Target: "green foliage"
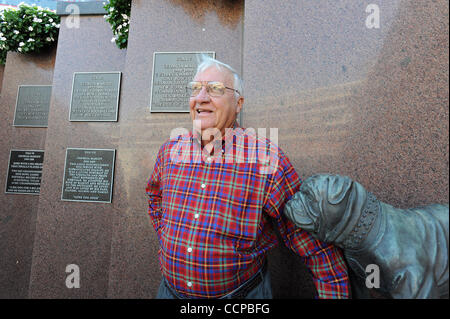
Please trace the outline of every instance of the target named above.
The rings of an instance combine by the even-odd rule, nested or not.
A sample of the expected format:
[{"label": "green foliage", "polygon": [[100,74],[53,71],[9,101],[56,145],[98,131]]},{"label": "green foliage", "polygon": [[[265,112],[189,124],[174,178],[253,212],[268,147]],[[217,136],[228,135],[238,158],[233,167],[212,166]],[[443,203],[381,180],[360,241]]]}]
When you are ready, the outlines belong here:
[{"label": "green foliage", "polygon": [[131,0],[109,0],[109,2],[105,2],[104,5],[105,10],[108,12],[104,17],[106,21],[110,23],[114,36],[111,41],[115,43],[121,49],[127,48],[128,39],[129,27],[131,8]]},{"label": "green foliage", "polygon": [[37,53],[46,48],[54,44],[57,40],[59,31],[60,17],[52,11],[33,5],[33,6],[22,3],[17,8],[5,9],[0,15],[0,64],[5,64],[6,60],[6,55],[8,51],[12,51],[24,53]]}]

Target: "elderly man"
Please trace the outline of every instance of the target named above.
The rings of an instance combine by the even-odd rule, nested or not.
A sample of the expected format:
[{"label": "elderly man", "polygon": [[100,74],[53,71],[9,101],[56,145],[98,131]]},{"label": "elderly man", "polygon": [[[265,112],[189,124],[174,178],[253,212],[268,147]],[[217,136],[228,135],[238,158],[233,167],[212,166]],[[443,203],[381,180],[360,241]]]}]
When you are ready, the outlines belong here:
[{"label": "elderly man", "polygon": [[[349,294],[347,270],[340,249],[315,240],[308,233],[297,227],[282,214],[285,203],[298,191],[301,182],[289,160],[279,148],[267,139],[258,137],[238,127],[236,119],[243,106],[242,82],[237,74],[230,66],[208,57],[199,66],[193,82],[189,83],[188,90],[190,94],[190,115],[195,123],[193,131],[168,140],[159,150],[154,169],[146,189],[149,199],[149,212],[160,243],[159,258],[163,278],[158,293],[158,298],[272,298],[269,274],[266,263],[267,252],[278,243],[271,225],[276,225],[286,245],[302,257],[313,277],[320,298],[347,298]],[[259,160],[267,154],[269,148],[270,163]]]}]

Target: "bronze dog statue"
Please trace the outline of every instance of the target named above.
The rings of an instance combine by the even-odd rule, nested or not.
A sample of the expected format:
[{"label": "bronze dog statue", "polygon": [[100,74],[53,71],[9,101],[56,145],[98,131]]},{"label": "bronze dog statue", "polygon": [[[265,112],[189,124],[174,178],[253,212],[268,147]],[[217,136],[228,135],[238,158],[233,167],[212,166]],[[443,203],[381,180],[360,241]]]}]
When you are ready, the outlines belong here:
[{"label": "bronze dog statue", "polygon": [[[315,238],[335,245],[343,249],[344,255],[350,268],[353,297],[360,298],[380,297],[395,298],[448,298],[449,266],[448,262],[449,240],[449,206],[436,204],[410,209],[399,209],[378,200],[360,184],[343,175],[314,175],[304,182],[299,190],[286,205],[284,211],[285,215],[299,227],[311,233]],[[376,293],[365,285],[366,267],[371,264],[379,266],[380,286]]]}]

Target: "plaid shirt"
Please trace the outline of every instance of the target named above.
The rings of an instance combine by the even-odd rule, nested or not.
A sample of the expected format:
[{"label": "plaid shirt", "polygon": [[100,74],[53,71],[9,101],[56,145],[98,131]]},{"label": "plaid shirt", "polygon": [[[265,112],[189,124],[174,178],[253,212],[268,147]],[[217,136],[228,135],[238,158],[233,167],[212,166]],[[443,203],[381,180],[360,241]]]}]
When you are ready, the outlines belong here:
[{"label": "plaid shirt", "polygon": [[159,258],[162,273],[172,288],[185,298],[217,298],[230,293],[255,275],[265,262],[266,252],[277,244],[277,238],[272,229],[271,218],[275,221],[285,244],[301,256],[311,273],[320,298],[347,298],[349,294],[347,270],[341,251],[337,248],[314,239],[310,234],[297,227],[283,215],[284,204],[299,190],[301,182],[289,160],[278,147],[266,139],[239,128],[226,133],[225,140],[215,146],[215,152],[210,155],[205,148],[201,148],[198,138],[191,133],[178,136],[162,145],[158,153],[154,169],[146,189],[149,199],[149,214],[160,241]]}]

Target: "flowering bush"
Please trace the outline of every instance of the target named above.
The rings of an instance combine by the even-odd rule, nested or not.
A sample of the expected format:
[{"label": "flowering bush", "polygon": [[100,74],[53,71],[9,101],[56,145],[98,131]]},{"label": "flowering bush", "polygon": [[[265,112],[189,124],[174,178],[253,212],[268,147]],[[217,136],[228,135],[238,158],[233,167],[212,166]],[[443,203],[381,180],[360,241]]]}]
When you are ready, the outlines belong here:
[{"label": "flowering bush", "polygon": [[131,0],[109,0],[109,2],[104,2],[104,7],[107,13],[104,17],[106,21],[110,23],[114,36],[110,41],[113,42],[121,49],[127,48],[130,15],[131,9]]},{"label": "flowering bush", "polygon": [[17,8],[5,9],[0,15],[0,64],[5,64],[7,51],[14,51],[24,53],[36,53],[51,45],[57,40],[59,28],[60,18],[52,11],[34,5],[32,6],[22,3]]}]

